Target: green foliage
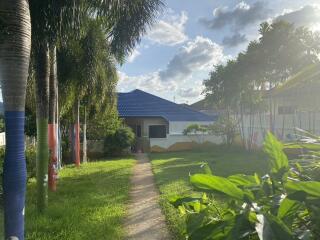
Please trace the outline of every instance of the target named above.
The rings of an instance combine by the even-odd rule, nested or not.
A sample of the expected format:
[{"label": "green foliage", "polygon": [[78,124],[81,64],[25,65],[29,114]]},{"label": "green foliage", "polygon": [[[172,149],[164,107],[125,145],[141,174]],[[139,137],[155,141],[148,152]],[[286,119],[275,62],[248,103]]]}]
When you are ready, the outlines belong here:
[{"label": "green foliage", "polygon": [[311,64],[319,62],[318,55],[320,51],[320,35],[304,27],[297,28],[292,24],[281,21],[276,21],[271,24],[267,23],[262,23],[259,31],[261,37],[257,40],[250,42],[246,50],[238,55],[236,59],[230,60],[225,64],[215,66],[208,79],[204,80],[206,99],[209,103],[219,109],[231,109],[234,113],[245,112],[255,112],[264,110],[264,106],[262,97],[265,92],[266,86],[272,88],[279,85],[295,74]]},{"label": "green foliage", "polygon": [[203,134],[207,132],[207,126],[205,126],[197,124],[191,124],[185,129],[184,129],[183,133],[184,135],[199,134]]},{"label": "green foliage", "polygon": [[[224,177],[231,176],[235,176],[235,180],[238,175],[248,174],[253,178],[252,174],[256,172],[260,175],[264,174],[268,166],[265,154],[259,151],[251,152],[246,151],[239,147],[234,146],[229,147],[218,145],[220,146],[210,146],[210,148],[199,150],[177,152],[159,153],[154,153],[150,154],[152,162],[153,170],[157,184],[161,193],[160,198],[160,204],[164,213],[165,213],[168,226],[173,234],[173,239],[178,240],[185,240],[186,224],[186,215],[181,215],[170,202],[173,199],[186,197],[199,199],[203,196],[200,192],[194,192],[189,180],[189,175],[204,172]],[[214,201],[214,206],[218,209],[213,209],[213,211],[221,211],[225,205],[225,199],[215,194]],[[207,193],[207,197],[210,196],[211,193]],[[212,170],[208,171],[209,165]],[[197,221],[196,215],[193,219]]]},{"label": "green foliage", "polygon": [[118,128],[114,133],[105,137],[104,143],[105,147],[105,150],[108,155],[120,155],[123,151],[123,150],[127,149],[134,143],[135,137],[135,136],[131,128],[125,126]]},{"label": "green foliage", "polygon": [[[298,169],[289,169],[289,163],[287,158],[283,152],[283,145],[269,132],[265,140],[264,149],[269,157],[269,173],[260,178],[258,175],[251,176],[241,175],[230,176],[227,178],[220,177],[209,174],[198,174],[190,176],[190,181],[197,190],[209,194],[208,197],[192,200],[188,199],[184,200],[177,198],[173,200],[173,204],[178,207],[181,213],[186,216],[187,226],[186,235],[191,239],[264,239],[268,240],[299,239],[319,239],[320,233],[318,226],[320,221],[320,182],[312,181],[306,181],[297,173]],[[218,194],[222,195],[226,201],[226,206],[218,211],[212,197]],[[187,223],[195,218],[199,219],[191,225]]]},{"label": "green foliage", "polygon": [[2,115],[0,115],[0,132],[4,132],[5,130],[5,128],[4,119]]},{"label": "green foliage", "polygon": [[223,138],[225,143],[229,146],[232,145],[237,134],[237,123],[233,118],[226,116],[220,116],[218,120],[214,123],[208,126],[208,132],[214,135],[219,136]]}]

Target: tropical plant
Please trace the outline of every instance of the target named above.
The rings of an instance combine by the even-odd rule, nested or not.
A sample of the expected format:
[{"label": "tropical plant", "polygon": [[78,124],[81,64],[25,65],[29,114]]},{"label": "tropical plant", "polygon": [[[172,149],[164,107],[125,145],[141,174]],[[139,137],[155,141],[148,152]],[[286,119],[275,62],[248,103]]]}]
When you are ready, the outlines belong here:
[{"label": "tropical plant", "polygon": [[[264,151],[268,154],[269,168],[268,174],[261,177],[256,174],[252,176],[240,174],[230,176],[226,178],[213,175],[209,167],[205,167],[206,174],[195,174],[190,177],[190,181],[197,191],[203,192],[203,195],[197,198],[180,196],[172,199],[172,203],[179,208],[180,212],[186,216],[187,229],[186,234],[189,239],[258,239],[262,240],[319,239],[320,235],[319,227],[320,199],[320,182],[312,181],[301,173],[298,168],[294,168],[290,167],[287,157],[283,151],[283,145],[270,133],[268,132],[264,146]],[[219,207],[213,199],[221,196],[225,204]]]},{"label": "tropical plant", "polygon": [[26,0],[3,0],[0,4],[0,61],[1,69],[0,74],[2,93],[4,104],[4,108],[6,135],[6,149],[3,170],[4,211],[5,219],[5,239],[11,238],[24,239],[24,212],[26,184],[26,167],[24,149],[24,127],[25,105],[26,86],[28,74],[31,44],[31,24],[28,1]]},{"label": "tropical plant", "polygon": [[[49,101],[49,91],[51,96],[56,96],[53,89],[49,90],[49,71],[51,62],[52,75],[51,79],[55,81],[55,62],[54,58],[55,49],[58,43],[62,45],[66,43],[72,35],[76,36],[78,40],[83,34],[81,27],[88,19],[97,20],[104,28],[105,35],[110,44],[113,53],[120,61],[129,52],[133,49],[136,43],[145,31],[147,26],[153,22],[155,15],[162,4],[161,0],[125,1],[120,3],[117,1],[79,1],[76,5],[74,1],[58,1],[48,0],[42,1],[34,0],[30,0],[30,6],[32,18],[33,44],[37,73],[36,78],[36,85],[38,129],[38,163],[39,169],[38,182],[38,209],[41,211],[45,208],[47,196],[46,190],[47,186],[44,176],[46,176],[46,168],[48,160],[48,138],[47,134],[48,130],[45,121],[48,125],[49,116],[53,116],[56,114],[49,114],[49,110],[54,110],[54,100]],[[75,136],[78,147],[74,154],[80,157],[79,115],[77,114],[76,132]],[[77,165],[81,158],[77,157]],[[54,152],[54,145],[50,152]],[[50,62],[49,55],[51,51],[51,60]],[[54,81],[52,81],[52,86],[55,86]],[[51,175],[48,179],[53,179]]]}]

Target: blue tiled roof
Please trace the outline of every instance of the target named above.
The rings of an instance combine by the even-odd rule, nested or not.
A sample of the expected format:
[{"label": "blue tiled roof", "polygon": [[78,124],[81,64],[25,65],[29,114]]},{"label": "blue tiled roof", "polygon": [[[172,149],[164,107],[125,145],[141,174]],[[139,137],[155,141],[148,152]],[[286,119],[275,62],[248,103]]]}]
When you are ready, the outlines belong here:
[{"label": "blue tiled roof", "polygon": [[189,108],[169,101],[145,92],[138,89],[127,93],[118,93],[118,111],[120,117],[161,117],[169,121],[212,121],[216,120],[216,117],[207,115]]}]

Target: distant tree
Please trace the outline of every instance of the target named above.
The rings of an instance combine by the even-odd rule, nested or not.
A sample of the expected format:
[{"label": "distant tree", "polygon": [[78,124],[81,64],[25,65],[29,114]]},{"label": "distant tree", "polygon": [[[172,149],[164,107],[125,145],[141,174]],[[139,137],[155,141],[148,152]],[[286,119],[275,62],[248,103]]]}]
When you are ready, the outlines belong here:
[{"label": "distant tree", "polygon": [[233,118],[229,117],[221,116],[216,122],[208,126],[207,129],[208,133],[214,135],[219,136],[223,138],[224,142],[227,146],[231,146],[234,142],[235,137],[236,137],[238,132],[237,129],[237,121]]},{"label": "distant tree", "polygon": [[[238,55],[236,59],[230,60],[225,64],[214,66],[214,70],[209,74],[209,78],[204,81],[206,101],[214,106],[231,122],[230,113],[239,115],[240,119],[240,134],[244,140],[243,125],[243,116],[246,111],[251,116],[265,108],[262,97],[263,92],[276,86],[284,82],[291,76],[312,63],[319,62],[318,56],[320,52],[320,39],[319,34],[311,31],[306,28],[295,28],[293,24],[281,21],[270,24],[268,23],[262,23],[259,30],[260,36],[258,40],[250,42],[246,50]],[[252,123],[249,129],[253,129],[254,122],[250,121]],[[249,135],[253,136],[253,130]]]}]

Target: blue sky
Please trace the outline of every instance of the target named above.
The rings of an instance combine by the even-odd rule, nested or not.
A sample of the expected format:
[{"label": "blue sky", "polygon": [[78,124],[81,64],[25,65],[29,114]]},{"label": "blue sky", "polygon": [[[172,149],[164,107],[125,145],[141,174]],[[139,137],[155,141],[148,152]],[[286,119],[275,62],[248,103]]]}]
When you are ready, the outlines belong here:
[{"label": "blue sky", "polygon": [[156,23],[152,26],[124,65],[119,68],[120,80],[118,86],[118,91],[125,92],[138,88],[167,99],[182,103],[192,103],[203,98],[201,94],[203,88],[202,83],[216,64],[224,63],[228,59],[234,57],[241,51],[245,50],[248,42],[258,38],[258,31],[260,23],[264,21],[271,21],[276,18],[282,18],[298,25],[305,25],[315,30],[320,29],[320,11],[317,3],[320,4],[319,0],[270,0],[266,1],[260,0],[249,0],[245,1],[229,0],[167,0],[165,9],[159,16]]}]

